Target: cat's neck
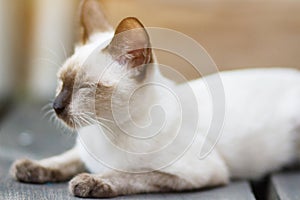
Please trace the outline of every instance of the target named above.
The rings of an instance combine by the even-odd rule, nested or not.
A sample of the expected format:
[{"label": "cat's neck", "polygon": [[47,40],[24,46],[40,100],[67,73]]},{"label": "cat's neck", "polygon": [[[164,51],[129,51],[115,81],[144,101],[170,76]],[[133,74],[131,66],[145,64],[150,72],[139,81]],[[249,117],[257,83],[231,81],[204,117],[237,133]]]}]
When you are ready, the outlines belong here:
[{"label": "cat's neck", "polygon": [[167,124],[164,122],[169,121],[174,121],[169,114],[173,111],[177,109],[174,101],[173,94],[175,83],[168,79],[163,76],[159,71],[158,66],[154,65],[154,69],[151,71],[152,75],[150,79],[145,81],[141,87],[136,90],[136,96],[135,93],[129,102],[128,108],[125,104],[124,110],[118,109],[113,115],[113,124],[109,123],[109,127],[114,130],[115,133],[119,132],[123,135],[123,132],[128,132],[127,133],[138,137],[142,135],[146,137],[157,131]]},{"label": "cat's neck", "polygon": [[174,83],[162,75],[157,65],[154,65],[152,71],[146,73],[151,77],[143,83],[140,87],[136,89],[136,95],[133,95],[132,101],[132,105],[129,105],[130,113],[130,118],[124,117],[124,123],[128,124],[129,121],[133,120],[138,123],[145,124],[149,121],[149,116],[153,110],[151,110],[161,106],[162,100],[166,100],[164,99],[168,97],[164,94],[167,92],[172,92],[175,85]]}]

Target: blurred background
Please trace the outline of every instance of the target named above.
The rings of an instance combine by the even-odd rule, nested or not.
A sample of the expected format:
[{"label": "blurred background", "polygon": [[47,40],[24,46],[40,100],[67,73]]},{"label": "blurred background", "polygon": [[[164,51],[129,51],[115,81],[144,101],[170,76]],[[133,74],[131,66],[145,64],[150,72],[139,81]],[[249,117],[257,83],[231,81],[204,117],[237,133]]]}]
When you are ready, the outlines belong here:
[{"label": "blurred background", "polygon": [[[56,72],[68,56],[72,54],[74,45],[76,41],[79,0],[0,0],[0,175],[6,175],[9,166],[14,159],[26,156],[30,158],[41,158],[59,153],[72,146],[74,139],[73,135],[65,134],[64,129],[55,129],[53,123],[43,119],[43,115],[49,108],[41,110],[42,106],[54,98],[56,83]],[[115,27],[119,21],[128,16],[134,16],[140,19],[145,26],[169,28],[184,33],[199,42],[209,53],[221,71],[234,69],[254,67],[288,67],[300,69],[300,1],[295,0],[173,0],[102,0],[104,11],[111,24]],[[160,63],[174,67],[189,79],[199,78],[199,74],[190,66],[183,59],[158,51],[157,56]],[[265,199],[264,192],[260,192],[261,188],[265,191],[266,185],[264,179],[261,183],[264,187],[254,187],[255,194],[263,195],[261,199]]]},{"label": "blurred background", "polygon": [[[220,70],[254,67],[287,67],[300,68],[300,2],[296,0],[268,0],[264,1],[254,0],[171,0],[102,0],[105,14],[113,26],[126,16],[134,16],[139,18],[145,26],[170,28],[181,32],[193,38],[201,44],[213,58]],[[19,102],[27,101],[42,102],[53,98],[56,84],[56,72],[66,58],[72,54],[77,31],[76,26],[79,0],[9,0],[0,0],[0,98],[1,104],[8,99]],[[158,51],[158,58],[161,63],[170,65],[186,75],[190,80],[199,76],[191,67],[183,67],[186,63],[181,59],[170,59],[169,55]]]}]

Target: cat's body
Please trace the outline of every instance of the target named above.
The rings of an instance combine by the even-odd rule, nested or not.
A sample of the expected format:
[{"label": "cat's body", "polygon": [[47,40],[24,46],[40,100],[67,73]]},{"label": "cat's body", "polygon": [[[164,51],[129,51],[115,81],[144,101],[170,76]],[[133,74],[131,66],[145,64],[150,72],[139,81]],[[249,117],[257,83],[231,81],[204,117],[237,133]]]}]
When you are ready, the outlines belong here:
[{"label": "cat's body", "polygon": [[[85,29],[83,41],[84,45],[78,47],[59,72],[61,83],[56,100],[53,106],[58,116],[70,126],[78,128],[79,134],[75,147],[64,154],[39,161],[19,160],[12,166],[12,175],[21,181],[38,183],[64,181],[76,176],[70,183],[71,194],[82,197],[107,197],[146,192],[181,191],[228,183],[231,178],[256,178],[298,160],[300,155],[300,72],[292,69],[256,69],[224,72],[179,85],[163,77],[160,73],[154,56],[149,49],[149,37],[140,22],[133,18],[127,18],[120,23],[115,34],[106,26],[96,29],[92,28],[96,23],[87,23],[84,17]],[[225,110],[225,118],[220,137],[206,136],[211,125],[211,121],[215,113],[210,94],[206,81],[215,79],[218,75],[222,79],[225,95]],[[97,118],[108,120],[100,123],[112,130],[112,134],[105,135],[99,132],[98,125],[86,125],[87,117],[78,115],[93,112]],[[215,148],[206,156],[199,157],[204,142]],[[116,34],[138,28],[138,32],[116,39]],[[151,83],[152,87],[143,89],[139,95],[133,95],[132,91],[139,88],[146,83]],[[149,119],[149,111],[155,104],[163,108],[163,112],[151,112]],[[123,108],[128,106],[129,99],[132,104],[130,115]],[[95,0],[86,0],[83,9],[90,3],[94,6]],[[140,128],[150,122],[154,125],[147,129]],[[78,174],[87,168],[92,174]],[[99,80],[99,75],[108,67],[108,71]],[[168,142],[172,145],[170,149],[163,149]],[[102,30],[106,33],[94,34],[96,30]],[[93,18],[94,8],[87,16]],[[125,53],[126,57],[116,57],[121,53]],[[166,121],[161,130],[161,122]],[[139,157],[134,153],[142,153]],[[100,17],[98,12],[94,17]],[[137,129],[136,124],[142,125]],[[111,123],[112,118],[116,123]]]},{"label": "cat's body", "polygon": [[[220,139],[213,150],[220,153],[220,159],[224,162],[226,166],[223,170],[228,171],[230,178],[256,178],[262,175],[292,162],[300,156],[299,148],[300,140],[300,72],[293,69],[266,68],[262,69],[254,69],[230,71],[220,73],[225,90],[226,100],[226,117]],[[197,93],[198,106],[200,115],[199,122],[200,125],[198,133],[200,140],[195,140],[190,150],[193,156],[184,156],[176,162],[183,162],[193,169],[201,171],[197,164],[202,162],[197,156],[200,152],[201,146],[211,122],[212,108],[209,91],[205,83],[205,79],[213,78],[214,74],[212,76],[192,81],[188,83]],[[109,141],[103,136],[102,140],[99,140],[99,134],[96,129],[88,128],[90,129],[82,129],[77,145],[81,150],[81,157],[85,162],[89,170],[96,174],[110,169],[104,166],[99,168],[99,163],[89,154],[96,155],[104,151],[114,152],[114,148],[109,150],[103,148],[113,146],[96,143],[97,148],[95,152],[87,152],[80,141],[91,141],[101,141],[105,143]],[[141,152],[150,151],[141,149],[149,147],[142,141],[137,141],[138,148]],[[181,85],[175,86],[172,85],[177,94],[186,92]],[[126,144],[124,139],[123,147],[127,146],[127,149],[133,150],[135,149],[130,141]],[[161,144],[150,145],[152,151],[159,148]],[[170,108],[164,112],[173,113],[172,106],[164,106],[164,108]],[[125,165],[125,161],[121,156],[119,160],[121,164]],[[132,169],[136,167],[139,163],[132,163]],[[175,122],[171,126],[176,127],[177,120],[172,120]],[[167,133],[168,136],[172,139],[173,133]],[[172,165],[162,170],[167,172]],[[173,101],[166,101],[162,98],[161,100],[169,104]],[[186,130],[188,136],[192,130]],[[189,99],[183,103],[189,104]],[[192,110],[195,105],[191,105]],[[177,115],[168,115],[175,117]],[[148,164],[150,169],[151,163]],[[179,169],[178,173],[183,170]],[[95,135],[93,138],[93,130]]]}]

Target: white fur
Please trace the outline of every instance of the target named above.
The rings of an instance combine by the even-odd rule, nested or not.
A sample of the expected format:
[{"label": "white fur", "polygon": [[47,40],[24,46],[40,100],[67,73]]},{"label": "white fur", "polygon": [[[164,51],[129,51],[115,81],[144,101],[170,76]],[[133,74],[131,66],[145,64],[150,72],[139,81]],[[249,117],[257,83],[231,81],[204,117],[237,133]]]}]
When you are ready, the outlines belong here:
[{"label": "white fur", "polygon": [[[300,99],[300,72],[296,70],[279,68],[271,69],[257,69],[239,70],[219,73],[224,85],[226,100],[226,117],[221,137],[214,149],[206,158],[200,160],[197,156],[206,134],[210,126],[212,115],[212,108],[211,97],[205,81],[218,75],[212,75],[205,78],[192,81],[184,85],[177,85],[161,76],[155,65],[146,73],[151,73],[151,76],[147,76],[149,82],[153,82],[161,84],[172,91],[178,96],[184,97],[186,92],[183,88],[188,86],[192,88],[197,98],[197,105],[189,105],[188,109],[195,110],[198,106],[199,116],[199,123],[196,137],[190,147],[178,158],[169,165],[159,165],[174,155],[186,137],[191,139],[193,132],[187,128],[184,135],[180,136],[180,140],[175,142],[175,146],[159,156],[132,157],[119,151],[104,135],[100,134],[96,126],[85,127],[80,130],[77,145],[81,158],[92,173],[102,173],[116,167],[128,171],[143,171],[143,169],[156,169],[157,166],[161,166],[160,170],[175,174],[190,181],[197,187],[226,183],[229,178],[255,178],[296,160],[299,155]],[[134,104],[131,118],[137,120],[136,124],[148,124],[149,120],[149,109],[154,105],[159,105],[164,111],[164,115],[161,119],[165,120],[165,125],[159,134],[149,140],[138,140],[128,136],[118,136],[114,142],[121,147],[133,152],[151,152],[158,149],[177,135],[174,135],[181,124],[192,120],[196,116],[191,116],[182,122],[180,118],[180,108],[175,97],[168,93],[161,87],[157,87],[143,91],[144,93],[133,100]],[[82,47],[78,47],[74,56],[70,60],[81,63],[85,62],[88,55],[102,42],[101,37],[97,41],[94,37],[95,42]],[[88,73],[95,74],[96,69],[92,66],[106,66],[114,61],[109,55],[100,53],[95,57],[86,62],[92,67]],[[122,67],[115,63],[112,72],[102,79],[108,81],[114,79],[116,83],[120,77]],[[147,136],[148,132],[137,132],[128,126],[128,132],[135,136]],[[129,116],[120,111],[123,120],[120,125],[126,125],[131,120]],[[182,103],[187,105],[191,104],[188,98],[182,98]],[[160,119],[163,114],[159,113],[152,116],[152,120],[156,118]],[[154,121],[153,129],[161,125],[158,120]],[[130,85],[120,88],[125,91]],[[103,158],[101,162],[94,157]],[[215,143],[208,138],[208,142]],[[117,131],[113,125],[112,130]],[[105,161],[112,161],[106,164]]]}]

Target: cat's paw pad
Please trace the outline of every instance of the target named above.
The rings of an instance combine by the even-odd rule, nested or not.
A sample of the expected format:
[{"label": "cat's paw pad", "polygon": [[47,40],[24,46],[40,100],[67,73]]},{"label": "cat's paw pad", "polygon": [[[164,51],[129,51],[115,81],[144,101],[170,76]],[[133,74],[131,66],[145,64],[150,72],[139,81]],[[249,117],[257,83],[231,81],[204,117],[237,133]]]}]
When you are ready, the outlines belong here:
[{"label": "cat's paw pad", "polygon": [[82,197],[112,197],[116,196],[116,194],[113,189],[110,183],[98,177],[97,178],[90,174],[84,173],[78,175],[71,180],[69,184],[69,189],[71,193],[75,196]]},{"label": "cat's paw pad", "polygon": [[52,181],[52,170],[46,168],[33,161],[26,159],[22,159],[14,162],[12,166],[11,165],[10,173],[15,179],[22,182],[33,183],[44,183],[50,181]]}]

